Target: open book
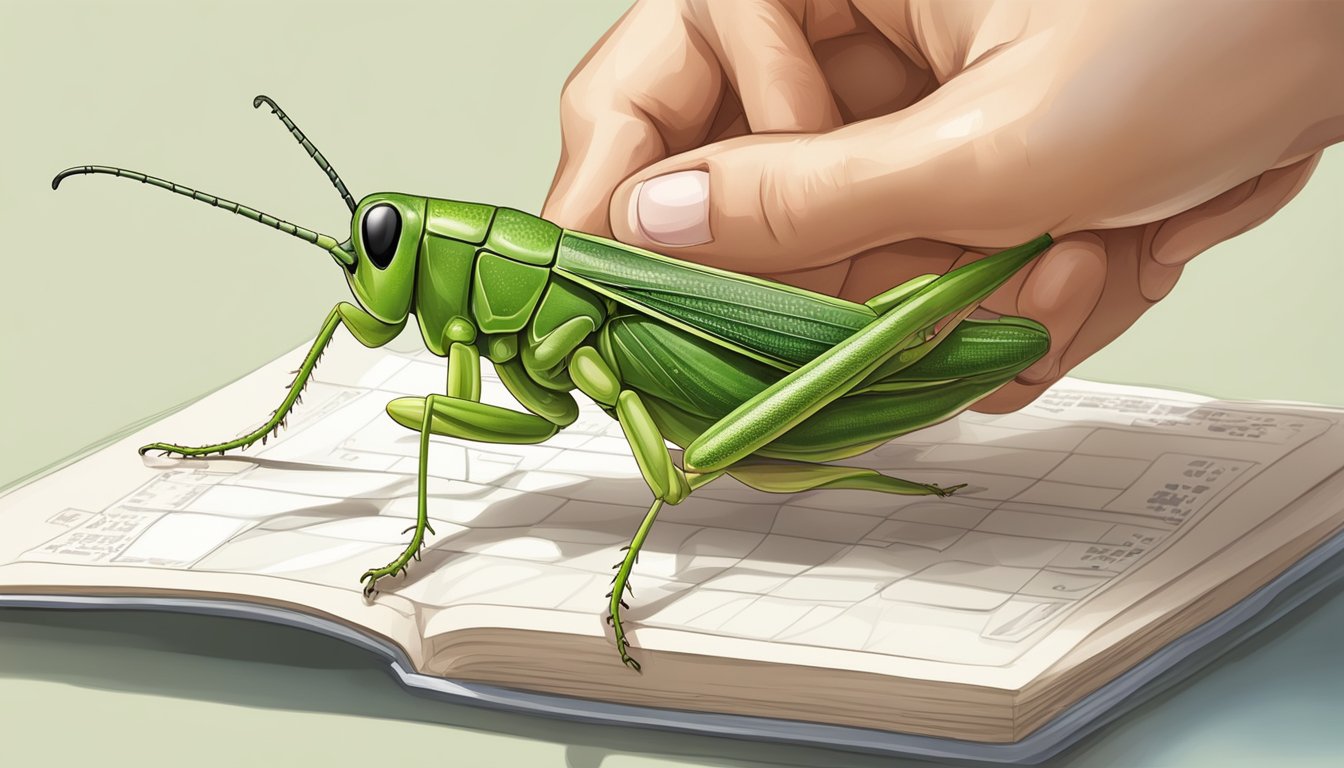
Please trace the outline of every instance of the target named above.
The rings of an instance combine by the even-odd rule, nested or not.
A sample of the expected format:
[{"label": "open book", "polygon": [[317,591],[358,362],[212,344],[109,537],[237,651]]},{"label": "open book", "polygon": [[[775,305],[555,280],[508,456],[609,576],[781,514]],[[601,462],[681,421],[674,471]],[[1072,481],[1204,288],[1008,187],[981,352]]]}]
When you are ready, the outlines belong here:
[{"label": "open book", "polygon": [[[406,683],[493,705],[583,719],[890,751],[999,760],[1039,760],[1106,719],[1107,712],[1197,650],[1269,619],[1309,585],[1323,585],[1339,571],[1344,507],[1344,410],[1300,405],[1218,402],[1179,393],[1066,380],[1021,412],[997,417],[968,413],[848,461],[916,481],[969,486],[946,499],[826,489],[789,496],[757,492],[725,476],[661,513],[634,572],[627,622],[642,674],[621,665],[603,617],[612,572],[650,500],[617,423],[589,404],[575,424],[540,446],[489,445],[434,438],[430,452],[430,513],[436,534],[407,575],[382,581],[371,604],[361,596],[360,574],[400,553],[415,510],[417,435],[391,422],[382,409],[393,397],[443,391],[444,363],[426,353],[367,349],[338,333],[287,432],[243,454],[197,460],[140,458],[137,446],[156,440],[202,445],[244,433],[273,408],[306,346],[115,445],[0,497],[0,605],[139,606],[251,616],[306,626],[384,650]],[[510,406],[510,397],[487,369],[483,400]]]}]

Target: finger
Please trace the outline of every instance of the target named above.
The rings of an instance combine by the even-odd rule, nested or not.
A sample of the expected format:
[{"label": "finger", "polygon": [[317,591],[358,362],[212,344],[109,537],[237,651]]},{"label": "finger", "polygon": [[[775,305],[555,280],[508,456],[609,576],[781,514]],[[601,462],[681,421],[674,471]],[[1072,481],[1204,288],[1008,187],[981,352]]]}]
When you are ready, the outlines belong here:
[{"label": "finger", "polygon": [[[1082,15],[1070,29],[1077,44],[1059,45],[1057,19],[1031,16],[1022,28],[917,103],[894,114],[854,123],[823,134],[744,138],[674,156],[636,174],[613,195],[612,225],[622,238],[644,246],[677,248],[679,257],[752,271],[800,268],[830,263],[891,241],[921,237],[981,246],[1024,241],[1043,231],[1064,232],[1143,225],[1176,214],[1215,193],[1228,173],[1247,178],[1263,169],[1263,157],[1282,153],[1283,135],[1319,111],[1319,106],[1293,104],[1294,113],[1266,123],[1264,109],[1253,101],[1233,103],[1229,113],[1219,90],[1190,88],[1191,78],[1227,83],[1229,67],[1257,82],[1261,58],[1212,55],[1184,63],[1197,65],[1177,91],[1146,88],[1162,72],[1183,62],[1188,49],[1165,40],[1135,67],[1112,45],[1117,21],[1132,23],[1142,12],[1118,3],[1114,14]],[[682,172],[709,174],[693,186],[706,194],[677,199],[682,227],[641,227],[643,205],[656,215],[663,211],[656,194],[658,177]],[[1240,16],[1235,35],[1250,35],[1263,14]],[[1179,15],[1180,29],[1197,33],[1204,17],[1196,13]],[[1099,55],[1081,54],[1093,40],[1109,44]],[[1203,118],[1212,109],[1220,118],[1211,124]],[[1126,93],[1134,98],[1105,98],[1105,93]]]},{"label": "finger", "polygon": [[1163,222],[1154,237],[1149,256],[1140,262],[1140,289],[1148,301],[1157,301],[1166,296],[1174,286],[1184,264],[1209,248],[1263,223],[1295,197],[1305,185],[1321,157],[1321,152],[1288,166],[1268,171],[1200,205]]},{"label": "finger", "polygon": [[835,296],[839,294],[848,280],[851,262],[841,261],[826,266],[801,270],[754,275],[766,279],[804,289],[812,292]]},{"label": "finger", "polygon": [[693,27],[676,3],[650,0],[634,5],[593,48],[568,81],[561,96],[562,155],[541,215],[563,226],[607,235],[611,229],[607,219],[611,190],[632,172],[702,139],[722,95],[723,73],[710,46]]},{"label": "finger", "polygon": [[[1094,309],[1084,316],[1066,306],[1053,311],[1047,303],[1038,306],[1027,289],[1019,298],[1018,310],[1025,315],[1045,323],[1051,332],[1051,347],[1046,357],[1021,374],[1014,382],[976,404],[974,410],[989,413],[1011,412],[1028,404],[1069,371],[1123,333],[1152,304],[1167,295],[1179,277],[1185,263],[1208,248],[1262,223],[1289,202],[1304,186],[1319,159],[1319,153],[1300,162],[1268,172],[1161,224],[1145,247],[1139,247],[1137,232],[1133,250],[1138,252],[1138,295],[1120,291],[1103,307],[1096,307],[1101,295],[1093,299]],[[1134,265],[1121,265],[1111,275],[1133,274]],[[1099,290],[1104,284],[1105,276],[1093,282]],[[1065,334],[1070,327],[1074,335],[1068,339]]]},{"label": "finger", "polygon": [[1032,270],[1017,295],[1017,313],[1042,323],[1050,333],[1050,345],[1047,353],[1018,376],[1020,382],[1026,384],[1050,383],[1059,378],[1062,357],[1097,306],[1107,278],[1107,263],[1104,245],[1095,234],[1084,232],[1063,237],[1046,253]]},{"label": "finger", "polygon": [[608,212],[612,190],[629,173],[662,157],[663,145],[656,128],[648,121],[637,116],[609,114],[605,116],[562,119],[562,124],[569,126],[562,131],[563,146],[559,165],[550,191],[542,209],[542,217],[563,227],[606,236],[611,234]]},{"label": "finger", "polygon": [[[937,84],[928,70],[916,64],[879,32],[867,18],[859,14],[846,2],[829,2],[823,0],[808,5],[803,15],[805,26],[804,33],[810,45],[810,49],[843,123],[884,115],[906,107],[928,93]],[[707,135],[706,144],[750,133],[747,119],[736,92],[725,92],[719,111]],[[771,125],[770,131],[786,130],[782,120],[770,120],[758,115],[757,125]],[[827,94],[820,94],[812,100],[824,105]],[[803,122],[795,120],[793,125],[802,126]]]},{"label": "finger", "polygon": [[[820,131],[840,125],[839,112],[805,34],[797,21],[775,0],[745,0],[733,3],[693,5],[693,20],[713,49],[735,91],[737,103],[725,105],[720,115],[731,119],[723,126],[717,118],[709,131],[722,137],[748,130],[754,133]],[[638,230],[659,247],[693,245],[711,238],[703,206],[708,194],[705,173],[692,171],[656,181],[643,191]],[[828,265],[786,264],[772,271],[814,271],[807,282],[815,283],[819,278],[814,268]],[[832,269],[823,281],[837,288],[844,279],[843,271]],[[629,236],[615,221],[612,230],[620,240]]]},{"label": "finger", "polygon": [[999,313],[1021,315],[1043,323],[1050,334],[1050,345],[1045,355],[1017,376],[1015,380],[975,404],[973,410],[985,413],[1004,413],[1020,409],[1038,397],[1065,374],[1064,360],[1079,333],[1097,308],[1107,279],[1107,261],[1104,243],[1096,234],[1085,232],[1064,236],[1035,264],[1012,296],[1001,298],[995,308]]},{"label": "finger", "polygon": [[929,240],[909,240],[885,245],[865,252],[848,261],[851,266],[843,287],[837,295],[845,300],[862,303],[891,287],[923,274],[942,274],[951,271],[955,262],[965,253],[964,249],[955,245]]},{"label": "finger", "polygon": [[714,48],[740,100],[751,132],[819,132],[841,125],[839,112],[829,87],[801,25],[777,0],[737,0],[729,3],[697,3],[698,26]]},{"label": "finger", "polygon": [[855,29],[844,35],[813,42],[814,54],[834,97],[843,122],[848,123],[886,115],[908,107],[927,95],[939,84],[929,70],[914,63],[896,46],[872,26],[864,16],[853,20]]},{"label": "finger", "polygon": [[746,272],[786,271],[829,264],[886,243],[919,237],[993,247],[1025,241],[1059,224],[1057,211],[1069,211],[1066,192],[1043,182],[1027,161],[1023,120],[1032,114],[1032,102],[1045,97],[1029,87],[1014,92],[1006,86],[1022,68],[1020,61],[998,54],[954,79],[916,105],[895,114],[848,125],[820,135],[790,134],[742,137],[673,156],[635,174],[613,194],[611,219],[617,238],[655,250],[676,248],[676,256]]},{"label": "finger", "polygon": [[711,143],[748,134],[750,132],[744,112],[733,94],[725,93],[718,111],[711,123],[705,143]]}]

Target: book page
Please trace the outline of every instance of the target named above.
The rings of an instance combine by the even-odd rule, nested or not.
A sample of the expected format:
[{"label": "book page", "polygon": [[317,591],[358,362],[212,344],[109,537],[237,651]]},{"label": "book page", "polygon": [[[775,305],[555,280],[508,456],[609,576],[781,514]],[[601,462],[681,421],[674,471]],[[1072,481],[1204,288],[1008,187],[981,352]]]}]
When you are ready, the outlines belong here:
[{"label": "book page", "polygon": [[[1020,413],[997,416],[968,413],[845,462],[917,481],[969,486],[951,498],[903,497],[863,491],[820,490],[788,496],[758,492],[724,477],[660,514],[633,574],[628,622],[633,646],[1017,689],[1063,658],[1097,628],[1237,544],[1238,558],[1268,551],[1342,512],[1338,506],[1299,511],[1267,530],[1262,524],[1344,465],[1340,410],[1280,404],[1223,403],[1177,393],[1066,380]],[[199,444],[240,434],[239,421],[269,412],[302,349],[162,423],[0,501],[0,589],[13,592],[25,586],[184,589],[255,594],[314,607],[386,633],[437,635],[464,628],[503,627],[602,637],[610,576],[651,500],[617,423],[582,397],[580,419],[543,445],[491,445],[434,437],[429,454],[429,509],[435,533],[406,576],[384,580],[372,606],[360,599],[358,576],[400,554],[414,518],[418,435],[390,421],[383,408],[394,397],[444,391],[445,363],[427,353],[364,349],[342,332],[332,344],[287,432],[243,455],[205,460],[139,459],[133,447],[153,439]],[[486,364],[482,400],[517,408]],[[403,618],[409,628],[371,619],[380,611]]]},{"label": "book page", "polygon": [[[390,594],[370,605],[363,601],[357,577],[378,558],[366,562],[357,555],[399,538],[403,520],[366,515],[360,494],[404,493],[406,478],[329,471],[316,465],[292,465],[266,455],[277,445],[323,423],[328,415],[339,414],[350,398],[349,390],[313,380],[280,436],[241,453],[188,460],[138,455],[137,448],[153,441],[201,445],[230,440],[260,427],[280,401],[310,345],[305,344],[249,375],[183,409],[76,462],[0,496],[0,593],[29,594],[210,597],[276,605],[329,618],[380,636],[399,646],[416,663],[422,660],[421,615],[417,604]],[[386,353],[370,353],[342,330],[318,366],[339,377],[365,370]],[[373,527],[354,531],[341,525],[344,521]]]}]

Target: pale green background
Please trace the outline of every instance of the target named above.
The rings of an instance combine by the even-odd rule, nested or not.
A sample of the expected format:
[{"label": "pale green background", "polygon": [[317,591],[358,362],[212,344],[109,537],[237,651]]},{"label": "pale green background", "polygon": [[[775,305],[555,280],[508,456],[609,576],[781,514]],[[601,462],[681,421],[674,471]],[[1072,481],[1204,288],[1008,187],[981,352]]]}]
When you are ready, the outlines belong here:
[{"label": "pale green background", "polygon": [[[477,2],[3,3],[0,7],[1,201],[4,241],[0,267],[0,486],[11,483],[128,426],[249,372],[310,337],[331,305],[346,294],[341,273],[307,244],[182,199],[110,178],[73,178],[56,194],[47,186],[56,171],[74,164],[107,163],[163,175],[338,236],[348,225],[342,201],[272,116],[249,105],[257,92],[274,96],[332,160],[356,196],[386,189],[540,209],[558,154],[557,97],[565,76],[627,3]],[[431,701],[399,690],[377,660],[329,640],[245,622],[132,614],[72,615],[13,610],[0,615],[0,763],[151,765],[169,764],[659,766],[896,765],[838,753],[568,724],[493,713]],[[1196,259],[1172,294],[1113,345],[1075,371],[1088,378],[1190,389],[1227,397],[1296,399],[1344,404],[1344,360],[1335,341],[1344,329],[1337,288],[1344,280],[1344,150],[1334,149],[1299,198],[1267,224]],[[1344,666],[1335,650],[1344,634],[1344,599],[1336,589],[1196,680],[1094,738],[1061,765],[1322,764],[1344,747],[1336,729],[1344,698]]]}]

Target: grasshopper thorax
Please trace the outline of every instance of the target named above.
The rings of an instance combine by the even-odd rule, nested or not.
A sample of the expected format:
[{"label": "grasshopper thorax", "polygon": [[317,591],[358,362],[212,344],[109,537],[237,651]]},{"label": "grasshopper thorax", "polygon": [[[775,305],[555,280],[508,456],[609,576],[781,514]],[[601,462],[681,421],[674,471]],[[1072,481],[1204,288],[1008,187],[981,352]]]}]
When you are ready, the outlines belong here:
[{"label": "grasshopper thorax", "polygon": [[536,310],[552,275],[550,269],[562,231],[555,225],[521,211],[468,202],[429,198],[424,209],[424,234],[420,244],[413,308],[426,345],[434,354],[444,354],[451,343],[475,341],[495,359],[518,345],[507,338],[522,331]]}]

